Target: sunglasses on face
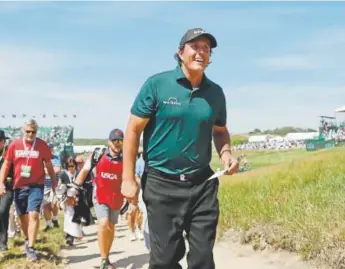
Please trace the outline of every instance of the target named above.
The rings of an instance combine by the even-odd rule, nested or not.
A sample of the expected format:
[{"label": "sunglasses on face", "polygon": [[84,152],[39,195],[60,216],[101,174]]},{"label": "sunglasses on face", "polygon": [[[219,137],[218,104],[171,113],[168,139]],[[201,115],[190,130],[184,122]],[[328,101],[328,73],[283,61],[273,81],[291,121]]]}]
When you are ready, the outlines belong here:
[{"label": "sunglasses on face", "polygon": [[67,167],[69,168],[75,168],[75,166],[74,165],[70,165],[70,166]]},{"label": "sunglasses on face", "polygon": [[30,130],[25,130],[25,133],[28,134],[36,134],[36,131]]},{"label": "sunglasses on face", "polygon": [[116,144],[123,144],[123,140],[117,139],[111,141],[113,142],[111,143]]}]

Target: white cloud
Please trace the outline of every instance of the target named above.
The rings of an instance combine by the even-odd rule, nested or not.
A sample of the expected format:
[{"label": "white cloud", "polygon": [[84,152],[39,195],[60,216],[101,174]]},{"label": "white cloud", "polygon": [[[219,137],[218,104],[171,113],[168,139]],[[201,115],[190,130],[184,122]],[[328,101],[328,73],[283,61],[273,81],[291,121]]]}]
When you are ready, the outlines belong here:
[{"label": "white cloud", "polygon": [[10,46],[1,46],[0,49],[0,90],[2,98],[2,103],[0,113],[7,116],[5,120],[1,118],[1,125],[13,124],[18,125],[22,124],[23,119],[12,119],[10,114],[26,114],[29,116],[39,116],[45,113],[51,116],[41,120],[43,124],[67,123],[71,121],[70,119],[53,119],[52,115],[57,114],[61,115],[66,114],[77,114],[77,119],[73,120],[75,127],[75,135],[79,137],[105,137],[109,130],[115,127],[125,128],[126,122],[131,104],[136,94],[136,89],[130,87],[131,82],[127,85],[111,82],[105,85],[102,83],[94,83],[90,84],[86,83],[66,82],[59,77],[59,73],[70,67],[70,62],[67,61],[69,55],[62,52],[39,49]]},{"label": "white cloud", "polygon": [[[59,51],[50,51],[39,49],[8,46],[2,45],[0,49],[0,59],[3,64],[0,70],[0,90],[3,100],[0,113],[8,115],[24,113],[33,116],[38,116],[44,113],[49,114],[49,118],[39,120],[39,124],[74,123],[76,137],[105,137],[109,130],[115,127],[125,128],[129,113],[130,107],[135,97],[139,85],[131,86],[131,82],[110,82],[106,84],[75,82],[67,82],[60,80],[58,74],[72,64],[65,59],[70,59],[70,55]],[[305,127],[316,127],[319,114],[332,115],[335,108],[344,104],[338,102],[345,93],[345,83],[341,85],[335,84],[325,85],[272,83],[268,82],[240,86],[225,90],[228,103],[229,126],[232,131],[238,132],[247,131],[256,127],[261,128],[272,128],[282,125],[291,125]],[[22,124],[22,119],[7,118],[9,122],[1,120],[3,124]],[[77,119],[61,118],[63,114],[77,114]],[[53,114],[58,114],[60,117],[56,119],[51,118]],[[325,102],[325,95],[332,100]],[[82,55],[78,56],[82,61]]]},{"label": "white cloud", "polygon": [[265,67],[270,68],[276,70],[310,70],[319,68],[319,65],[314,61],[307,56],[305,55],[287,55],[283,56],[271,57],[260,59],[258,62],[259,65]]},{"label": "white cloud", "polygon": [[337,70],[345,71],[345,27],[337,27],[335,28],[321,29],[314,33],[312,33],[303,40],[298,41],[281,48],[281,55],[269,56],[261,58],[256,60],[255,64],[267,68],[275,70],[332,70],[332,71]]},{"label": "white cloud", "polygon": [[[294,82],[284,83],[273,83],[268,82],[266,83],[261,83],[242,85],[225,90],[227,97],[228,103],[237,103],[239,99],[246,98],[251,107],[260,108],[269,104],[272,106],[276,105],[281,107],[294,105],[299,103],[298,102],[309,105],[309,103],[313,103],[318,106],[325,102],[325,97],[326,95],[331,98],[337,98],[345,94],[345,83],[331,83],[322,85],[318,84],[292,83]],[[241,103],[241,105],[246,106],[246,102]],[[335,102],[331,99],[332,102],[327,102],[330,103]],[[250,101],[255,101],[254,104]]]},{"label": "white cloud", "polygon": [[[136,93],[130,89],[119,92],[113,90],[117,85],[110,85],[104,88],[100,88],[95,86],[79,85],[72,85],[60,84],[55,82],[43,83],[37,82],[29,85],[23,90],[19,87],[14,87],[5,92],[1,90],[6,98],[6,102],[1,105],[2,114],[11,115],[12,113],[17,114],[25,113],[29,116],[39,116],[43,114],[48,114],[47,118],[41,120],[43,124],[51,125],[56,123],[63,124],[67,124],[72,122],[75,127],[75,135],[78,137],[101,137],[106,136],[107,132],[114,127],[125,128],[126,121],[129,114],[129,110]],[[63,114],[67,114],[70,118],[73,114],[77,114],[77,119],[65,119],[61,118]],[[15,124],[21,124],[20,119],[10,120]],[[58,119],[51,118],[53,114],[59,115]]]},{"label": "white cloud", "polygon": [[34,9],[44,5],[44,3],[33,2],[29,2],[29,0],[26,1],[28,2],[22,1],[18,2],[10,1],[4,1],[0,2],[0,13],[12,13],[19,12],[25,10]]},{"label": "white cloud", "polygon": [[230,130],[235,133],[246,132],[255,128],[266,129],[270,129],[282,126],[289,126],[318,129],[319,115],[334,116],[334,110],[338,107],[345,105],[342,99],[345,93],[345,84],[333,85],[294,84],[274,83],[262,83],[256,84],[244,85],[230,89],[225,90],[227,99],[228,115],[228,122]]},{"label": "white cloud", "polygon": [[8,83],[16,83],[23,82],[23,80],[29,80],[36,76],[43,77],[54,74],[54,72],[58,71],[64,63],[61,54],[55,51],[43,50],[35,49],[22,46],[14,46],[0,45],[0,87],[6,87]]},{"label": "white cloud", "polygon": [[310,38],[309,42],[306,42],[305,46],[307,49],[316,50],[327,50],[331,48],[338,48],[342,47],[344,50],[345,42],[345,26],[341,26],[343,27],[338,27],[326,28],[318,30],[318,31],[310,36]]}]

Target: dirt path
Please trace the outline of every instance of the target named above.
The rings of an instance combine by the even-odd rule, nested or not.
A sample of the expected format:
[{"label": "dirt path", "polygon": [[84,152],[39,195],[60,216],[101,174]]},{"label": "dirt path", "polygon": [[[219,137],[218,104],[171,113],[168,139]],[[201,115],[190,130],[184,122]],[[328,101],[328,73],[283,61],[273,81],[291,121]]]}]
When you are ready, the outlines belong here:
[{"label": "dirt path", "polygon": [[[291,254],[283,252],[274,253],[267,251],[259,252],[255,252],[247,246],[240,246],[233,244],[228,244],[224,242],[218,242],[214,250],[215,260],[217,269],[251,269],[255,268],[260,269],[313,269],[317,267],[310,266],[299,261],[297,257]],[[148,254],[144,246],[144,242],[139,240],[132,242],[129,239],[127,226],[120,223],[116,229],[115,241],[112,248],[110,259],[117,267],[117,269],[148,269]],[[100,260],[98,252],[97,237],[96,233],[97,228],[95,225],[84,229],[86,236],[82,241],[77,242],[75,246],[63,249],[63,256],[67,258],[68,264],[64,267],[67,269],[80,269],[99,268]],[[182,262],[183,268],[187,268],[185,258]]]}]

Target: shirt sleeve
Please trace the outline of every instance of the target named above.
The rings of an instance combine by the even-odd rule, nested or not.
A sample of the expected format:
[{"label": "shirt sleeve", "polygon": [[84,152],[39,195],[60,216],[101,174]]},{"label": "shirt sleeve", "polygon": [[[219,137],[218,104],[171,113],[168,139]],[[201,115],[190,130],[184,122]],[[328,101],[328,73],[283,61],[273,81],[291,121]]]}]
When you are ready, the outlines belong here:
[{"label": "shirt sleeve", "polygon": [[219,105],[219,108],[216,119],[215,120],[215,125],[220,126],[225,126],[227,122],[227,114],[226,103],[226,99],[222,89],[221,90],[222,92]]},{"label": "shirt sleeve", "polygon": [[15,144],[13,141],[9,146],[5,154],[5,155],[4,159],[8,161],[9,162],[13,163],[15,155],[14,153],[15,149]]},{"label": "shirt sleeve", "polygon": [[142,118],[147,118],[151,117],[156,109],[157,99],[156,101],[156,96],[155,92],[156,90],[153,83],[152,78],[150,78],[145,81],[138,94],[135,99],[133,104],[131,108],[131,112],[132,114]]},{"label": "shirt sleeve", "polygon": [[50,149],[47,143],[45,142],[43,143],[42,152],[42,156],[45,162],[51,161],[52,159],[52,154]]}]

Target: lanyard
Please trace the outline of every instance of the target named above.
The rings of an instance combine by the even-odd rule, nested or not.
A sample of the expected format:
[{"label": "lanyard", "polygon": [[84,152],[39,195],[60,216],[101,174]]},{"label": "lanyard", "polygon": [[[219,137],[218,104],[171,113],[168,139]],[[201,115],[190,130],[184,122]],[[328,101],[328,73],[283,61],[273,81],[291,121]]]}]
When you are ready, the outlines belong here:
[{"label": "lanyard", "polygon": [[[34,150],[34,149],[36,142],[36,137],[31,148],[30,149],[29,155],[27,157],[26,165],[28,165],[29,160],[31,157],[31,155]],[[23,145],[26,152],[28,149],[26,146],[26,144],[24,138],[23,139]]]}]

